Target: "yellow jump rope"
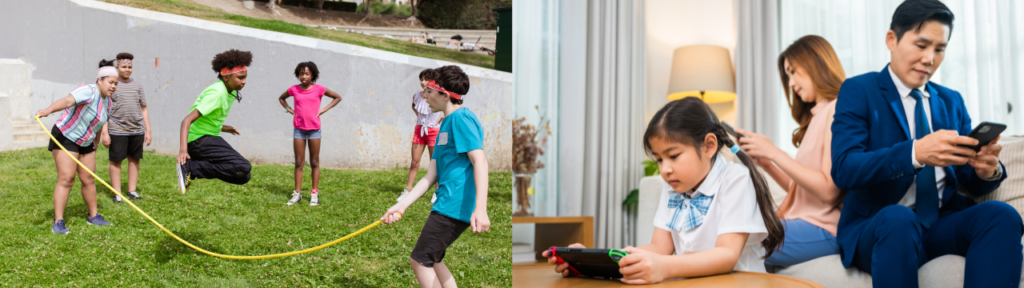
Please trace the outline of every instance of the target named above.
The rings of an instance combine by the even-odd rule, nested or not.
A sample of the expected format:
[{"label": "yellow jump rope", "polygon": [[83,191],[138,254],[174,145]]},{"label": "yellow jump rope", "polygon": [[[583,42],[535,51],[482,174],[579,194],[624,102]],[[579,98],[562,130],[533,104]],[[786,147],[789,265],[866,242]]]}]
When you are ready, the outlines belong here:
[{"label": "yellow jump rope", "polygon": [[[322,245],[302,250],[284,253],[266,255],[248,256],[225,255],[209,251],[196,246],[181,238],[167,229],[130,201],[128,197],[124,197],[117,191],[111,187],[108,183],[101,179],[74,157],[57,141],[36,114],[35,119],[51,139],[73,160],[82,168],[84,169],[98,181],[119,196],[133,208],[158,227],[169,235],[185,245],[191,248],[208,255],[221,258],[244,260],[250,260],[274,258],[290,256],[312,252],[337,244],[343,241],[347,240],[381,224],[383,220],[379,220],[352,233],[340,238]],[[398,214],[399,219],[402,216]]]}]

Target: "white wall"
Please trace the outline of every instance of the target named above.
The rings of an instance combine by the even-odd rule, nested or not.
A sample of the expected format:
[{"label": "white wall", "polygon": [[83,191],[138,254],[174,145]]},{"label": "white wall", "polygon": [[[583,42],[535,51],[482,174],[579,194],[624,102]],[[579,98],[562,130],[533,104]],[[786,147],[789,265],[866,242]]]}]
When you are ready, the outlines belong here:
[{"label": "white wall", "polygon": [[[675,49],[683,46],[701,44],[722,46],[728,49],[733,56],[736,47],[737,31],[734,1],[688,0],[648,0],[646,6],[648,76],[646,120],[650,119],[654,113],[668,102],[667,98],[672,58]],[[735,122],[735,112],[734,103],[722,103],[711,106],[722,120]]]}]

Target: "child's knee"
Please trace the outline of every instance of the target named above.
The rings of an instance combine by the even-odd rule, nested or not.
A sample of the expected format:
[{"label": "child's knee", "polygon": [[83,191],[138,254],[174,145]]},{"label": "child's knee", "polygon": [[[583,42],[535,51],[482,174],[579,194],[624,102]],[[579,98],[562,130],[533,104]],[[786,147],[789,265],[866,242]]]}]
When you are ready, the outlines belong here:
[{"label": "child's knee", "polygon": [[92,185],[94,184],[94,178],[90,175],[83,175],[78,178],[83,186]]},{"label": "child's knee", "polygon": [[419,167],[420,163],[420,160],[418,159],[413,159],[410,165],[410,167]]},{"label": "child's knee", "polygon": [[74,175],[71,175],[67,176],[62,176],[58,177],[58,181],[57,185],[64,188],[71,188],[74,184],[75,177]]},{"label": "child's knee", "polygon": [[298,161],[296,161],[294,165],[294,168],[298,170],[303,168],[305,164],[304,161],[300,160]]},{"label": "child's knee", "polygon": [[310,164],[311,169],[318,169],[319,167],[319,163],[318,159],[311,159],[309,164]]}]

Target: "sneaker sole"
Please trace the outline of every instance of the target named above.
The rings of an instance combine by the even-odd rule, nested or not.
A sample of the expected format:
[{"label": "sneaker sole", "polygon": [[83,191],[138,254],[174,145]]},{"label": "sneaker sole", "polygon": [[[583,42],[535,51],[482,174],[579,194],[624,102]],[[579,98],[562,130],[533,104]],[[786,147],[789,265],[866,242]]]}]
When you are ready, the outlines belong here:
[{"label": "sneaker sole", "polygon": [[182,176],[181,165],[180,163],[176,163],[176,172],[178,183],[177,182],[181,195],[185,195],[185,184],[184,180]]},{"label": "sneaker sole", "polygon": [[51,231],[55,234],[59,234],[64,235],[69,233],[70,231],[65,232],[61,233],[63,232],[58,232],[55,230],[51,228]]},{"label": "sneaker sole", "polygon": [[87,224],[97,226],[110,226],[113,224],[111,223],[107,222],[109,223],[105,225],[94,224],[90,222],[87,221]]}]

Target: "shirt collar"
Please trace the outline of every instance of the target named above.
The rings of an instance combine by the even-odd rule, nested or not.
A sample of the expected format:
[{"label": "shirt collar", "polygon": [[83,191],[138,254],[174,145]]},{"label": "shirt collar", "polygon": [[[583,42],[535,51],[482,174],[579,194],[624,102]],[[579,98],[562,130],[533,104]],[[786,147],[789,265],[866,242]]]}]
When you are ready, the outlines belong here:
[{"label": "shirt collar", "polygon": [[[910,93],[912,89],[906,86],[895,74],[892,69],[890,64],[888,71],[894,84],[896,87],[899,94],[901,98],[907,98],[911,97]],[[925,88],[926,84],[925,86],[919,87],[918,90],[922,91],[923,97],[930,98],[930,95]]]},{"label": "shirt collar", "polygon": [[[698,193],[707,196],[713,196],[720,190],[721,182],[720,180],[726,167],[730,164],[725,158],[720,155],[717,155],[712,168],[699,187],[696,188],[696,194]],[[664,186],[664,191],[671,193],[677,193],[671,186],[666,183]]]}]

